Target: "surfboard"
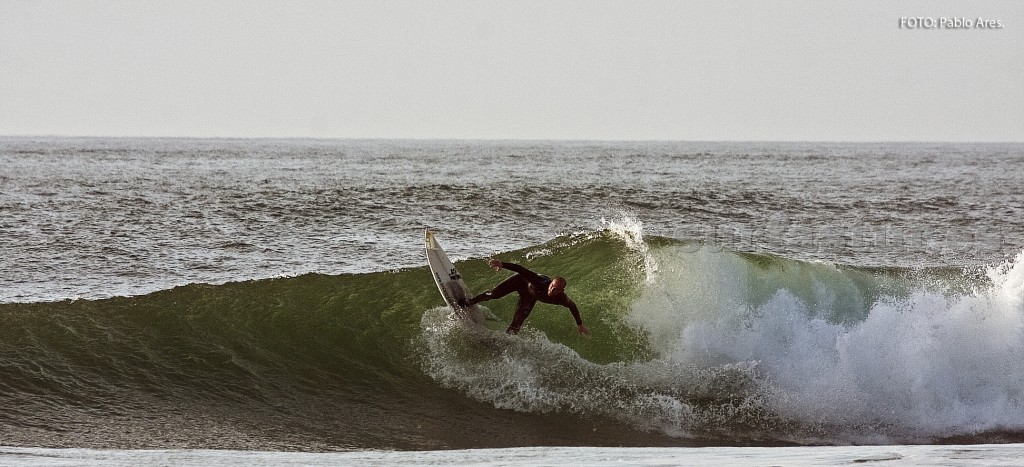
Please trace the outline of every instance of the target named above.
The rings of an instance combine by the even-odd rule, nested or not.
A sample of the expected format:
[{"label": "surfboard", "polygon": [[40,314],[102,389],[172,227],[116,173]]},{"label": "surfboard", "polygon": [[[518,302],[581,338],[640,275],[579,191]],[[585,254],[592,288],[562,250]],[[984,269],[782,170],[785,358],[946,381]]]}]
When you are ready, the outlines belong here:
[{"label": "surfboard", "polygon": [[433,232],[428,229],[425,232],[425,247],[427,262],[435,282],[443,298],[457,316],[470,323],[482,325],[485,320],[482,314],[476,305],[468,306],[463,306],[459,303],[465,303],[472,295],[462,278],[460,274],[438,242]]}]

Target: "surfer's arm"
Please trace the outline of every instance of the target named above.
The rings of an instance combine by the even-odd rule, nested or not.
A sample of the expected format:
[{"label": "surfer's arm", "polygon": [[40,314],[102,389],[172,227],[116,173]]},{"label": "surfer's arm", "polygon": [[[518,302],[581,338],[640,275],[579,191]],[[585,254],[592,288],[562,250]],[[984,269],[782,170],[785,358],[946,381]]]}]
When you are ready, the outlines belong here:
[{"label": "surfer's arm", "polygon": [[566,298],[566,303],[562,304],[569,309],[577,325],[578,332],[583,335],[587,336],[591,335],[589,329],[584,325],[579,311],[575,303],[570,299]]}]

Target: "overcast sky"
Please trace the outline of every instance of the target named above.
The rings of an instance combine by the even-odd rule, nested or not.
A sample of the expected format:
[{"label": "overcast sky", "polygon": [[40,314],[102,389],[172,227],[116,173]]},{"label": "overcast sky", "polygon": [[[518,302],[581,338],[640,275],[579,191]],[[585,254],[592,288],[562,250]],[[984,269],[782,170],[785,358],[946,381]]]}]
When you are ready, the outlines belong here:
[{"label": "overcast sky", "polygon": [[[23,135],[399,138],[893,141],[1024,141],[1024,1],[695,1],[464,1],[359,2],[351,1],[0,1],[0,134]],[[900,17],[998,19],[1002,29],[901,29]]]}]

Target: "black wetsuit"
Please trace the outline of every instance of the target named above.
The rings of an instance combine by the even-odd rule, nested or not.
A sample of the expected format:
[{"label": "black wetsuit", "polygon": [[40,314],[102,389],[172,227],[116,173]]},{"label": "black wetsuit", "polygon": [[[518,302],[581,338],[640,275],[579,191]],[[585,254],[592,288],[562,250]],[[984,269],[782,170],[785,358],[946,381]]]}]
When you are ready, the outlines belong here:
[{"label": "black wetsuit", "polygon": [[491,290],[477,296],[470,300],[470,304],[474,304],[503,297],[513,292],[518,292],[519,298],[516,311],[512,321],[505,332],[512,334],[517,333],[531,312],[537,301],[564,306],[570,310],[578,326],[582,325],[582,320],[575,303],[563,293],[556,297],[548,296],[548,289],[553,279],[546,276],[538,274],[514,263],[502,263],[502,268],[518,273],[500,283]]}]

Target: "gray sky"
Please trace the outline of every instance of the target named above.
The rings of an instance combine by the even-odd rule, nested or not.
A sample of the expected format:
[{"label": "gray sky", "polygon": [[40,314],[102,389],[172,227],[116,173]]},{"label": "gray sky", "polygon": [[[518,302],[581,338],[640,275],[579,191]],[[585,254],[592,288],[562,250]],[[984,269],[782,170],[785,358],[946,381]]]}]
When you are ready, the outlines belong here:
[{"label": "gray sky", "polygon": [[[401,138],[561,139],[1024,141],[1024,1],[679,1],[516,1],[306,2],[220,1],[0,1],[0,135],[44,135]],[[999,19],[1003,29],[900,29],[900,17]]]}]

